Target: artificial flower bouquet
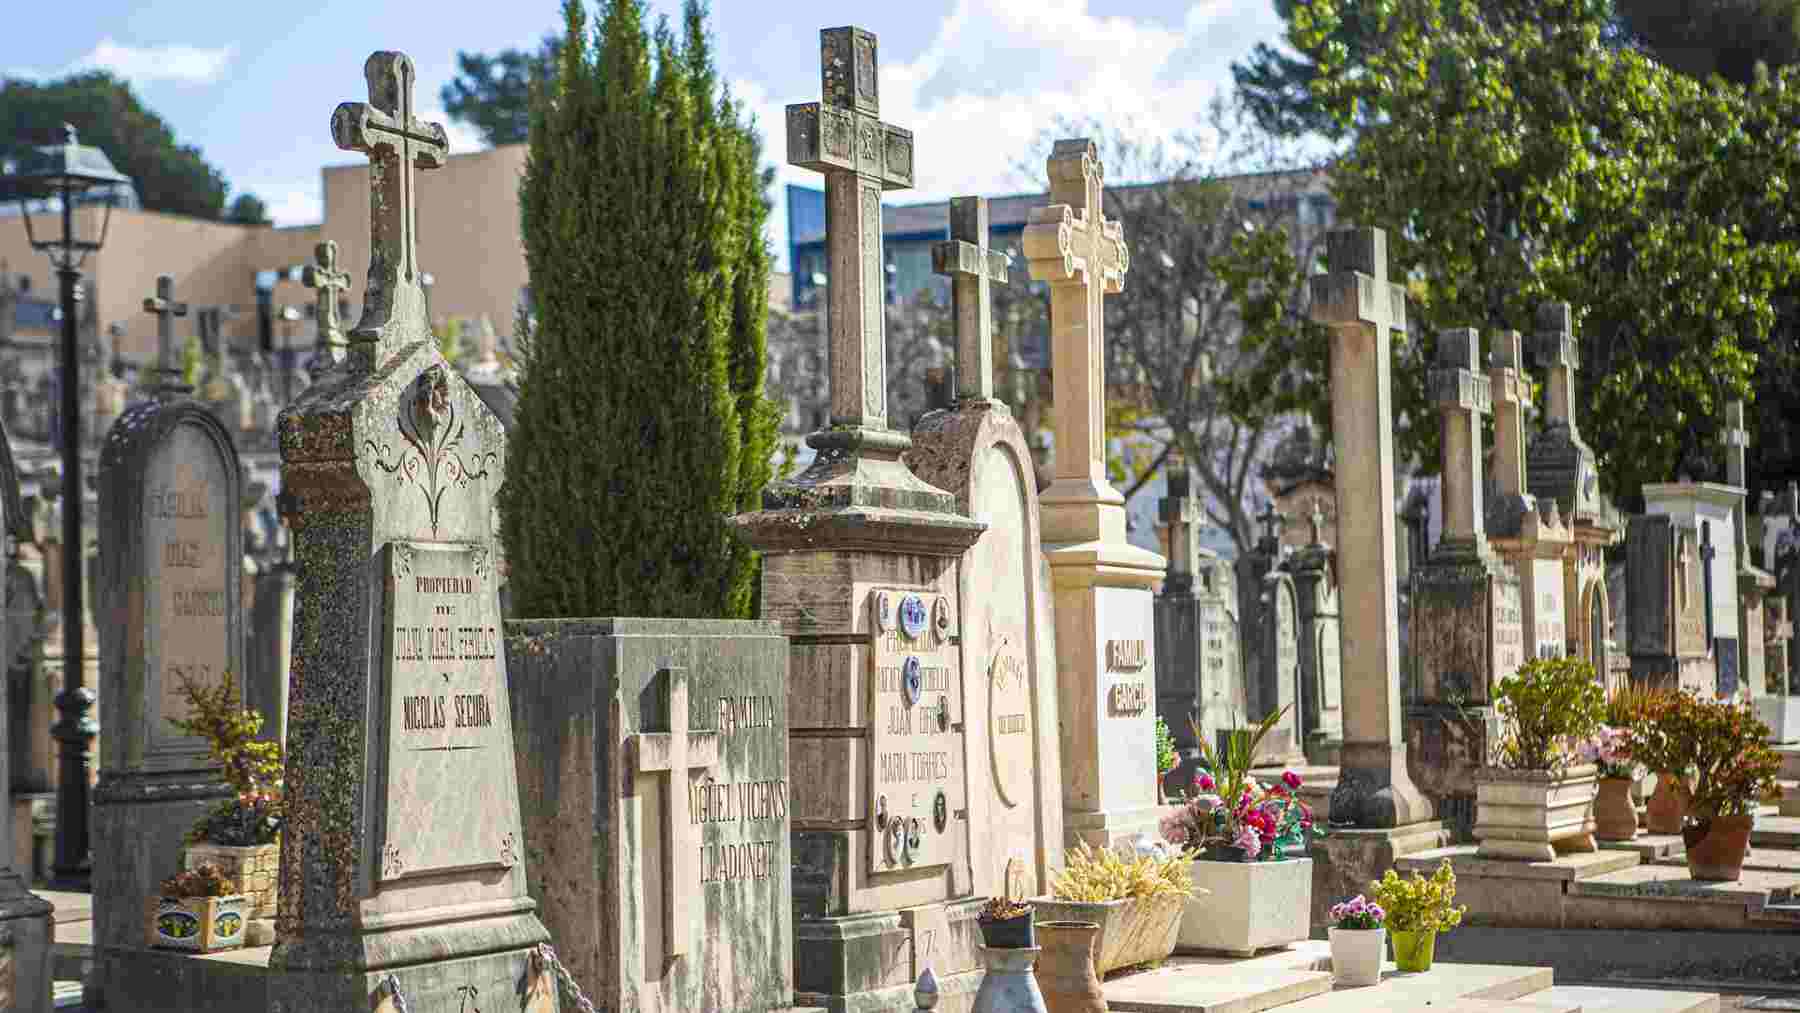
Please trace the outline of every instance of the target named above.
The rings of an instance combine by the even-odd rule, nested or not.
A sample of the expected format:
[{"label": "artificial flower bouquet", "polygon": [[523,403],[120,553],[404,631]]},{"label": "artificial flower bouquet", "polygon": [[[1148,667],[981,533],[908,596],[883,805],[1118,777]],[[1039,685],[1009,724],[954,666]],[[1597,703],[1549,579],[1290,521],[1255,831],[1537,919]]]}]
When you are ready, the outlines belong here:
[{"label": "artificial flower bouquet", "polygon": [[1634,734],[1627,728],[1604,725],[1581,745],[1579,754],[1583,761],[1595,764],[1601,779],[1625,779],[1634,781],[1642,779],[1646,772],[1644,765],[1636,760],[1636,743]]},{"label": "artificial flower bouquet", "polygon": [[1160,829],[1166,841],[1174,845],[1199,852],[1204,861],[1279,861],[1306,850],[1309,836],[1316,831],[1311,810],[1296,795],[1303,780],[1292,770],[1283,773],[1278,783],[1265,784],[1250,773],[1256,748],[1285,711],[1285,707],[1269,715],[1246,735],[1228,735],[1226,747],[1215,751],[1195,729],[1203,755],[1186,802],[1163,819]]}]

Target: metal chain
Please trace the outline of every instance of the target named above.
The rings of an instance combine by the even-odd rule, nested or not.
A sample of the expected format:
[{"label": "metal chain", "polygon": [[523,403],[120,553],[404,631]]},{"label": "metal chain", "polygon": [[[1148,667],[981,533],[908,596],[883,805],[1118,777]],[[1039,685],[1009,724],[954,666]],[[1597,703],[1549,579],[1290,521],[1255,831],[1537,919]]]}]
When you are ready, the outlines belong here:
[{"label": "metal chain", "polygon": [[597,1013],[596,1008],[579,987],[570,973],[560,960],[552,946],[547,943],[540,943],[537,948],[537,953],[551,968],[555,974],[563,996],[573,999],[579,1013]]}]

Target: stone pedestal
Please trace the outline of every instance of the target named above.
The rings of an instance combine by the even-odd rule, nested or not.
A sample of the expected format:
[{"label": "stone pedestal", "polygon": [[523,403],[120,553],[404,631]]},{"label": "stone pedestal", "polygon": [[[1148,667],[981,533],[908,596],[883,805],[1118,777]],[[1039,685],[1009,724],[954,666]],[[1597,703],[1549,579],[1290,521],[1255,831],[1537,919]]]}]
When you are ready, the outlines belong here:
[{"label": "stone pedestal", "polygon": [[102,744],[93,815],[93,934],[97,960],[97,992],[113,995],[147,986],[121,977],[120,952],[144,948],[143,907],[163,879],[181,870],[185,837],[200,818],[232,794],[208,756],[208,743],[174,728],[170,719],[189,717],[183,679],[212,690],[228,672],[242,691],[244,631],[240,469],[232,438],[200,404],[173,394],[132,408],[109,435],[100,468],[101,515],[112,520],[100,530],[101,717],[108,725]]},{"label": "stone pedestal", "polygon": [[1311,923],[1315,931],[1330,925],[1330,907],[1346,898],[1367,893],[1371,882],[1379,879],[1404,856],[1442,847],[1450,841],[1451,833],[1445,824],[1434,821],[1423,821],[1397,827],[1374,829],[1333,829],[1328,837],[1314,839],[1310,848],[1313,865],[1313,877]]},{"label": "stone pedestal", "polygon": [[785,1010],[792,1002],[794,962],[791,894],[788,645],[773,623],[667,619],[518,620],[507,624],[507,651],[525,843],[534,859],[529,875],[531,893],[562,959],[596,1004],[619,1011],[717,1009]]}]

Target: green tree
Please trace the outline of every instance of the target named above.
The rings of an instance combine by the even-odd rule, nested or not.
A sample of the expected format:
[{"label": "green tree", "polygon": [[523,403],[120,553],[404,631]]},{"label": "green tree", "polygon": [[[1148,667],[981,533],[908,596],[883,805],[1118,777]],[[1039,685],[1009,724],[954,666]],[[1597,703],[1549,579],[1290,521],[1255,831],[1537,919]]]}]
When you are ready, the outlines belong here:
[{"label": "green tree", "polygon": [[253,225],[268,225],[272,223],[265,203],[254,194],[244,193],[236,197],[231,203],[225,214],[226,220],[234,223]]},{"label": "green tree", "polygon": [[[1775,320],[1775,297],[1797,274],[1794,217],[1784,184],[1800,166],[1789,139],[1800,109],[1787,77],[1763,81],[1750,90],[1703,84],[1609,40],[1614,25],[1604,4],[1578,0],[1538,0],[1530,32],[1503,18],[1487,19],[1473,0],[1391,0],[1376,23],[1386,43],[1357,66],[1328,44],[1346,5],[1343,0],[1301,0],[1291,15],[1297,43],[1322,54],[1312,92],[1341,124],[1358,126],[1352,149],[1331,169],[1342,219],[1386,226],[1397,269],[1417,269],[1419,359],[1429,353],[1435,329],[1453,326],[1531,328],[1536,303],[1566,299],[1581,312],[1581,430],[1599,454],[1603,484],[1617,495],[1674,475],[1679,462],[1714,442],[1724,400],[1748,395],[1757,358]],[[1396,368],[1396,402],[1401,378],[1424,371]],[[1772,241],[1755,242],[1750,223]]]},{"label": "green tree", "polygon": [[12,78],[0,82],[0,122],[8,126],[0,135],[0,159],[20,157],[33,146],[61,142],[63,123],[74,125],[83,143],[101,148],[121,172],[132,178],[144,209],[216,220],[223,218],[227,188],[223,175],[203,159],[197,147],[178,144],[168,124],[141,104],[127,83],[99,70],[40,84]]},{"label": "green tree", "polygon": [[459,73],[439,91],[446,113],[452,118],[478,129],[490,145],[525,143],[529,138],[532,90],[546,85],[558,65],[561,37],[548,35],[537,52],[509,48],[493,55],[459,51],[457,55]]},{"label": "green tree", "polygon": [[749,612],[755,561],[727,524],[728,516],[753,503],[767,472],[774,414],[762,396],[767,260],[759,226],[767,212],[748,123],[717,82],[702,7],[689,0],[679,40],[665,20],[651,34],[639,0],[605,0],[591,38],[581,0],[568,0],[556,76],[533,95],[529,155],[520,191],[522,229],[535,303],[521,347],[517,421],[510,440],[509,480],[500,494],[501,521],[519,612],[524,615],[744,616]]}]

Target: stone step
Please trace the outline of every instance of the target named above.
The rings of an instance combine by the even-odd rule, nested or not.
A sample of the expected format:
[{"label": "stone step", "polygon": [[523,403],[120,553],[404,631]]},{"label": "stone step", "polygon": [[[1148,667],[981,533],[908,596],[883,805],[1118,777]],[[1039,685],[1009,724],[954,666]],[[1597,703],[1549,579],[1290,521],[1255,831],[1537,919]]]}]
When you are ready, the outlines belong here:
[{"label": "stone step", "polygon": [[1658,835],[1642,833],[1632,841],[1597,841],[1602,850],[1615,850],[1634,851],[1638,853],[1642,861],[1649,862],[1672,857],[1681,857],[1685,852],[1685,846],[1682,838],[1679,834],[1669,835]]},{"label": "stone step", "polygon": [[1737,882],[1701,882],[1690,878],[1684,863],[1670,861],[1638,866],[1570,883],[1564,901],[1564,918],[1568,928],[1671,930],[1767,931],[1775,927],[1762,917],[1766,907],[1793,903],[1796,887],[1800,887],[1800,873],[1746,868]]},{"label": "stone step", "polygon": [[1776,804],[1780,816],[1795,817],[1800,817],[1800,780],[1784,780],[1780,780],[1781,794]]},{"label": "stone step", "polygon": [[1787,848],[1800,848],[1800,816],[1765,815],[1760,817],[1751,835],[1752,847],[1761,846]]},{"label": "stone step", "polygon": [[1528,1001],[1542,998],[1550,1002],[1575,1002],[1583,1013],[1716,1013],[1720,1008],[1720,998],[1715,994],[1644,989],[1557,985],[1523,1000]]},{"label": "stone step", "polygon": [[[1770,846],[1753,845],[1748,850],[1743,867],[1747,870],[1757,870],[1769,872],[1794,872],[1796,884],[1800,884],[1800,850]],[[1686,867],[1686,858],[1684,854],[1679,854],[1657,860],[1655,864]]]}]

